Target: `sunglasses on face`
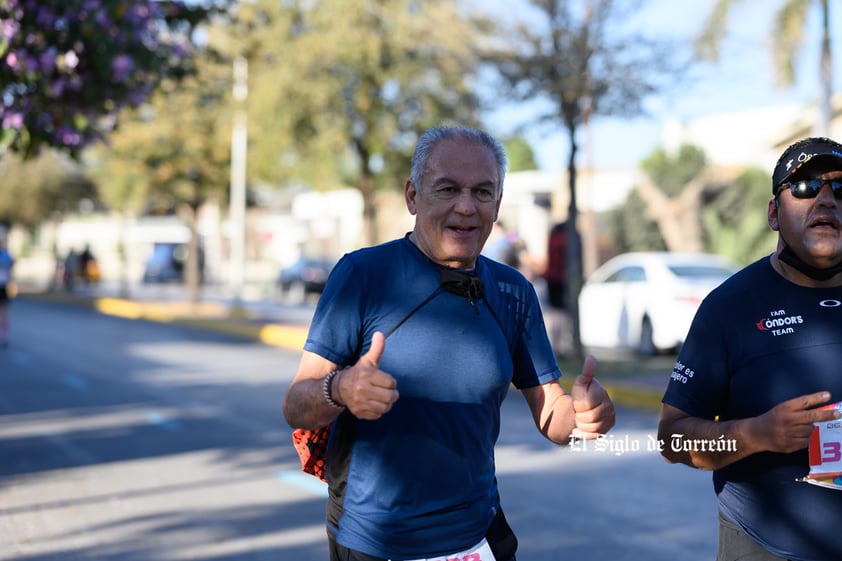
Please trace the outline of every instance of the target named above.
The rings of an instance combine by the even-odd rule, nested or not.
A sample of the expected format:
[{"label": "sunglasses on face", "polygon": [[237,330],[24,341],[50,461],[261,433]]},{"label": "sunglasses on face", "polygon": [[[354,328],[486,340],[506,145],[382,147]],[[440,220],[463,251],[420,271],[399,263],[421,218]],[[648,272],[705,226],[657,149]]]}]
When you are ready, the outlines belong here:
[{"label": "sunglasses on face", "polygon": [[782,184],[782,188],[789,188],[793,197],[800,199],[808,199],[815,198],[822,189],[824,185],[829,185],[832,191],[834,198],[838,200],[842,199],[842,178],[830,180],[818,179],[807,179],[789,183]]}]

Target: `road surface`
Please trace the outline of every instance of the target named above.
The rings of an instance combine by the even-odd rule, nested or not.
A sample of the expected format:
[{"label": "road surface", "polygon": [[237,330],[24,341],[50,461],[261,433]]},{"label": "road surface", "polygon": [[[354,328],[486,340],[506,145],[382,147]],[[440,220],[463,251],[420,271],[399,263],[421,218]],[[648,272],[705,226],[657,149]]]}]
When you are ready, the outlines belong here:
[{"label": "road surface", "polygon": [[[12,306],[12,345],[0,353],[0,560],[125,561],[216,560],[326,561],[327,557],[323,524],[324,486],[301,472],[279,405],[297,364],[298,353],[256,343],[171,325],[103,316],[84,309],[17,299]],[[505,513],[520,539],[520,561],[588,560],[709,561],[715,554],[716,511],[709,474],[666,464],[650,446],[655,434],[655,413],[621,409],[617,427],[598,448],[591,442],[582,449],[554,446],[539,437],[520,394],[513,390],[503,405],[503,429],[497,448],[498,477]]]}]

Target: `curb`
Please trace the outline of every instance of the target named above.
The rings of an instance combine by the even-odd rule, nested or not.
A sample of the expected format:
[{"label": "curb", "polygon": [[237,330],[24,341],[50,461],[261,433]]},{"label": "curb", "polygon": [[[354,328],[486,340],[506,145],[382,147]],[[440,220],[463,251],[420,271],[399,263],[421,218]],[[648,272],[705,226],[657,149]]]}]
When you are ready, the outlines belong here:
[{"label": "curb", "polygon": [[52,292],[18,294],[18,298],[94,309],[99,313],[129,319],[151,321],[207,330],[253,340],[257,340],[265,344],[291,350],[302,350],[307,334],[307,327],[283,325],[229,317],[227,307],[221,304],[212,302],[200,302],[196,304],[181,302],[143,302],[111,297],[92,297],[81,295],[69,295]]}]

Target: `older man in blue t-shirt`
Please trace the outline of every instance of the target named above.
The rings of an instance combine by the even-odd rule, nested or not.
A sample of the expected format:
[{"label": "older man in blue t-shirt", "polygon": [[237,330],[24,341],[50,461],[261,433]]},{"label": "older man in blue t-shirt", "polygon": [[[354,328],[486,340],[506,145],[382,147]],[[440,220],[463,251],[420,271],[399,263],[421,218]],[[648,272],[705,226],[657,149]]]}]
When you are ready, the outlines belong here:
[{"label": "older man in blue t-shirt", "polygon": [[565,444],[576,430],[583,438],[594,438],[614,426],[614,405],[594,377],[595,362],[589,358],[568,395],[557,381],[561,374],[548,339],[534,288],[517,270],[480,255],[499,210],[507,159],[500,143],[484,132],[468,128],[434,128],[424,133],[417,144],[405,190],[407,209],[416,217],[414,229],[403,238],[348,254],[333,269],[316,311],[298,370],[284,400],[284,414],[290,426],[310,429],[331,426],[326,473],[329,490],[327,520],[331,561],[373,561],[387,559],[470,559],[478,561],[514,561],[517,542],[502,513],[495,479],[494,447],[500,428],[500,406],[511,383],[523,393],[541,433],[554,442]]}]

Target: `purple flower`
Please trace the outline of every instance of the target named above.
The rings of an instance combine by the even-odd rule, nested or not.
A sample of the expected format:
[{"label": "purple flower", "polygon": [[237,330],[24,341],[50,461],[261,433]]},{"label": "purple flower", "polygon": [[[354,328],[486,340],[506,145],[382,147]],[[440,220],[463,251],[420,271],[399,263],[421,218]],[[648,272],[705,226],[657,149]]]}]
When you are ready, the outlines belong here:
[{"label": "purple flower", "polygon": [[[137,105],[147,98],[162,77],[173,72],[191,54],[179,42],[178,34],[168,35],[164,15],[179,17],[169,4],[166,8],[155,0],[0,0],[0,126],[21,143],[12,150],[39,143],[78,150],[113,128],[118,110],[127,105]],[[19,135],[21,128],[28,131],[27,139]],[[181,0],[173,0],[176,7]]]},{"label": "purple flower", "polygon": [[134,62],[132,58],[125,54],[120,54],[113,59],[111,65],[113,73],[113,81],[120,83],[126,82],[134,69]]},{"label": "purple flower", "polygon": [[81,145],[83,138],[81,134],[73,128],[64,125],[57,128],[55,132],[55,138],[58,142],[61,145],[69,147],[76,147]]},{"label": "purple flower", "polygon": [[47,73],[51,73],[55,69],[56,61],[56,49],[51,46],[39,56],[39,61],[42,72]]},{"label": "purple flower", "polygon": [[0,20],[0,40],[8,41],[12,41],[18,33],[20,28],[20,24],[16,21],[8,19]]},{"label": "purple flower", "polygon": [[18,130],[22,128],[23,124],[23,114],[12,110],[3,113],[2,125],[2,129],[7,129],[12,128]]},{"label": "purple flower", "polygon": [[41,6],[39,9],[35,19],[36,21],[36,25],[43,28],[51,28],[55,21],[55,17],[48,7]]},{"label": "purple flower", "polygon": [[50,97],[58,98],[62,96],[65,90],[66,82],[66,78],[59,78],[54,81],[49,89],[49,93]]}]

